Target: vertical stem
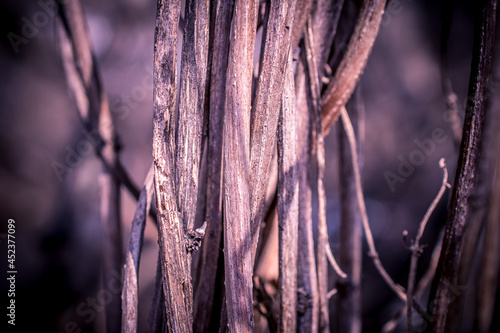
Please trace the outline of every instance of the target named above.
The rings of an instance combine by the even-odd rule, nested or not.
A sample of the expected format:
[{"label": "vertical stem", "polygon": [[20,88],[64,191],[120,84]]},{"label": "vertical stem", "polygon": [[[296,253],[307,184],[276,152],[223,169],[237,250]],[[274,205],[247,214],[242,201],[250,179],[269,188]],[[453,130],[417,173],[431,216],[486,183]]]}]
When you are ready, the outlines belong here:
[{"label": "vertical stem", "polygon": [[304,51],[304,55],[306,62],[308,85],[311,97],[314,123],[316,147],[316,153],[318,169],[317,183],[318,189],[318,239],[317,252],[318,274],[319,309],[320,313],[319,322],[319,330],[322,332],[329,332],[329,321],[328,300],[327,296],[328,292],[328,268],[326,254],[326,249],[328,245],[328,235],[326,217],[326,199],[324,183],[325,159],[324,140],[322,130],[322,126],[320,102],[320,95],[319,80],[317,70],[316,58],[314,52],[314,43],[311,25],[311,19],[309,19],[306,25]]},{"label": "vertical stem", "polygon": [[279,269],[280,305],[279,332],[295,332],[296,328],[297,277],[297,252],[298,230],[298,186],[296,148],[296,112],[294,88],[293,68],[291,51],[288,51],[288,62],[285,74],[285,81],[278,127],[278,203],[279,237]]},{"label": "vertical stem", "polygon": [[153,154],[155,173],[155,189],[158,211],[158,227],[163,288],[167,324],[170,331],[177,332],[190,332],[192,328],[192,289],[189,262],[186,247],[186,236],[182,221],[177,204],[176,188],[174,183],[175,179],[174,158],[176,144],[175,139],[176,83],[177,73],[176,69],[177,57],[177,31],[180,13],[180,3],[172,0],[158,0],[156,23],[154,55],[154,85],[153,142]]},{"label": "vertical stem", "polygon": [[258,0],[250,1],[236,0],[231,28],[231,35],[227,76],[223,134],[224,146],[223,150],[224,178],[224,239],[225,283],[228,325],[231,332],[251,332],[254,326],[253,317],[252,277],[253,272],[252,251],[252,243],[250,221],[250,191],[249,187],[250,133],[251,92],[253,56],[257,18]]},{"label": "vertical stem", "polygon": [[201,261],[198,286],[195,300],[194,317],[198,324],[194,327],[195,331],[206,332],[212,316],[212,311],[214,304],[219,257],[223,253],[220,247],[222,235],[222,161],[223,139],[223,124],[224,114],[226,77],[228,61],[230,29],[234,4],[234,0],[217,0],[216,16],[211,19],[216,21],[211,74],[208,134],[207,173],[206,220],[208,224],[207,233],[201,249]]},{"label": "vertical stem", "polygon": [[318,322],[318,306],[319,302],[318,298],[316,264],[314,248],[312,217],[312,195],[310,174],[311,156],[311,131],[310,120],[311,114],[309,111],[306,94],[306,79],[304,69],[304,62],[300,61],[297,65],[296,78],[297,122],[297,151],[298,167],[299,189],[299,211],[298,244],[298,261],[297,266],[298,282],[298,315],[299,313],[297,328],[298,332],[317,332]]},{"label": "vertical stem", "polygon": [[[356,187],[348,139],[340,122],[339,142],[340,166],[339,170],[341,214],[340,231],[340,253],[339,262],[341,267],[348,277],[337,282],[338,293],[337,300],[337,332],[361,332],[361,291],[362,251],[362,223],[356,196]],[[364,108],[359,85],[346,106],[355,127],[356,138],[359,143],[358,154],[362,145],[362,123],[364,119]]]},{"label": "vertical stem", "polygon": [[458,269],[463,247],[463,242],[471,212],[471,208],[469,202],[476,189],[478,170],[478,163],[481,153],[483,125],[486,109],[485,93],[491,71],[491,63],[494,39],[496,16],[496,0],[485,0],[481,1],[480,14],[477,18],[472,62],[471,77],[469,84],[469,95],[472,99],[466,108],[463,132],[456,175],[451,197],[449,212],[440,260],[429,299],[429,309],[432,313],[432,319],[431,328],[433,332],[444,332],[445,330],[452,291],[448,284],[455,283],[459,273]]},{"label": "vertical stem", "polygon": [[258,243],[260,228],[265,212],[263,211],[266,191],[268,185],[269,169],[275,147],[277,128],[280,109],[280,104],[283,88],[288,55],[290,49],[291,31],[293,26],[296,0],[271,0],[269,4],[269,16],[264,31],[264,44],[255,95],[252,107],[250,154],[250,172],[251,196],[250,200],[252,235],[252,260],[254,261]]}]

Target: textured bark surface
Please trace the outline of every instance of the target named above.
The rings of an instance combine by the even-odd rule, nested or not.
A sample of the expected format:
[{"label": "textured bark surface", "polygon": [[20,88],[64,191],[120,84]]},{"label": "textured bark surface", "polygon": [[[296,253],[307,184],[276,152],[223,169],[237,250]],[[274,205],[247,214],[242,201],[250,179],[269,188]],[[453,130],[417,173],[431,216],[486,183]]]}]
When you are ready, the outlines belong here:
[{"label": "textured bark surface", "polygon": [[252,114],[250,152],[250,201],[252,236],[252,260],[255,260],[260,228],[265,212],[263,212],[265,195],[268,184],[267,180],[269,176],[269,166],[272,158],[280,109],[280,105],[288,56],[290,48],[291,32],[293,24],[296,0],[274,0],[269,3],[269,16],[264,31],[264,47],[259,70],[259,77],[256,88],[255,97],[252,107]]},{"label": "textured bark surface", "polygon": [[483,126],[486,109],[485,95],[491,70],[491,61],[494,39],[496,16],[496,1],[481,1],[481,10],[476,27],[472,63],[471,78],[469,84],[469,94],[472,98],[466,107],[464,125],[457,169],[451,197],[448,217],[440,260],[429,299],[429,309],[432,314],[432,320],[430,328],[433,332],[445,332],[448,312],[452,296],[452,291],[449,285],[453,284],[458,274],[459,263],[463,248],[464,238],[470,217],[471,208],[470,203],[471,197],[476,189],[478,169],[478,163],[482,149],[481,142],[483,131]]},{"label": "textured bark surface", "polygon": [[224,171],[224,235],[225,291],[227,307],[227,317],[229,332],[251,332],[253,327],[252,276],[253,271],[251,229],[250,220],[250,191],[249,187],[250,173],[250,119],[253,55],[257,17],[258,1],[249,1],[236,0],[231,27],[231,34],[226,86],[226,92],[223,137],[224,141],[223,157]]},{"label": "textured bark surface", "polygon": [[197,205],[198,183],[201,155],[201,149],[205,93],[207,73],[207,64],[209,33],[209,0],[189,0],[185,4],[186,8],[185,13],[186,21],[184,33],[182,53],[179,106],[177,125],[176,158],[175,164],[176,188],[178,195],[178,206],[185,230],[193,229]]},{"label": "textured bark surface", "polygon": [[223,224],[222,223],[222,152],[223,126],[226,85],[226,78],[228,59],[231,21],[234,4],[234,0],[217,1],[215,35],[213,48],[212,69],[210,88],[210,97],[208,135],[207,172],[206,219],[208,223],[207,233],[201,249],[199,280],[197,288],[198,292],[195,299],[194,318],[200,318],[199,322],[193,327],[196,332],[207,332],[210,323],[207,319],[212,317],[212,311],[214,304],[219,257],[222,253],[221,245]]},{"label": "textured bark surface", "polygon": [[323,122],[323,132],[325,136],[328,133],[332,124],[336,121],[340,113],[340,107],[344,106],[352,94],[365,67],[379,29],[386,2],[386,0],[365,0],[362,4],[353,35],[352,35],[345,54],[328,86],[322,96],[321,102]]},{"label": "textured bark surface", "polygon": [[297,330],[300,332],[316,332],[318,325],[318,292],[316,266],[314,247],[312,215],[312,204],[311,173],[309,172],[312,161],[311,150],[311,113],[307,102],[306,89],[306,79],[304,69],[304,59],[297,64],[296,79],[297,129],[297,149],[298,169],[299,191],[299,211],[298,244],[299,251],[298,255],[297,272],[298,296],[297,306],[298,316]]},{"label": "textured bark surface", "polygon": [[176,93],[177,31],[180,12],[180,3],[173,1],[158,0],[154,54],[154,73],[153,154],[155,173],[155,189],[158,212],[158,225],[161,266],[166,317],[169,330],[175,332],[190,332],[192,328],[192,291],[191,280],[185,241],[185,234],[181,217],[178,210],[175,186],[174,158],[175,150],[175,125]]},{"label": "textured bark surface", "polygon": [[284,89],[282,99],[278,130],[278,206],[279,240],[279,277],[280,299],[279,332],[295,332],[296,328],[297,278],[297,255],[298,233],[298,186],[296,148],[296,112],[292,58],[289,50],[287,69],[286,69]]}]

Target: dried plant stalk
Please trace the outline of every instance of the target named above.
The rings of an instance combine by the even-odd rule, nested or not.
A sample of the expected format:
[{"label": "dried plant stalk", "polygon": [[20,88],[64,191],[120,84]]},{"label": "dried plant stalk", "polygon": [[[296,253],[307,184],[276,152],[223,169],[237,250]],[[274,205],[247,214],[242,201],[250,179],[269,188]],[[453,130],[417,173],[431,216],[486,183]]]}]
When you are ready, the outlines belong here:
[{"label": "dried plant stalk", "polygon": [[[319,330],[323,332],[329,331],[329,324],[328,301],[327,295],[328,291],[327,250],[329,246],[326,218],[326,198],[324,184],[324,175],[325,161],[324,140],[322,130],[322,123],[320,107],[320,93],[319,80],[317,70],[316,57],[314,53],[314,43],[311,25],[311,20],[309,19],[306,25],[305,41],[304,48],[304,54],[307,72],[306,78],[307,78],[311,99],[316,138],[316,153],[318,168],[318,199],[319,203],[318,212],[318,238],[317,253],[318,275],[319,309],[320,313],[319,322]],[[345,275],[340,269],[333,258],[334,263],[333,267],[338,269],[337,273],[342,276]]]},{"label": "dried plant stalk", "polygon": [[279,231],[279,276],[280,298],[279,332],[295,332],[296,328],[297,276],[297,252],[298,230],[298,188],[296,146],[296,112],[292,58],[291,51],[289,51],[285,79],[278,129],[278,209]]},{"label": "dried plant stalk", "polygon": [[175,141],[176,80],[177,74],[176,68],[177,54],[177,31],[180,13],[180,3],[175,1],[159,0],[157,10],[154,55],[154,88],[153,139],[153,153],[155,173],[155,189],[158,211],[158,225],[161,265],[161,270],[163,278],[163,290],[167,323],[170,331],[179,332],[190,332],[192,328],[192,290],[190,272],[185,241],[185,234],[181,218],[178,211],[174,182],[175,178],[174,163]]},{"label": "dried plant stalk", "polygon": [[222,171],[223,127],[226,77],[228,61],[230,29],[234,3],[232,0],[217,1],[216,18],[211,18],[215,21],[215,36],[214,40],[210,88],[210,94],[207,155],[207,184],[206,207],[206,220],[208,224],[207,233],[201,249],[199,280],[195,297],[194,317],[198,323],[193,329],[198,332],[206,332],[210,323],[215,295],[219,257],[222,253],[220,248],[222,235]]},{"label": "dried plant stalk", "polygon": [[340,113],[340,108],[344,106],[352,94],[365,67],[379,29],[386,2],[386,0],[364,0],[362,4],[356,25],[345,54],[336,71],[334,76],[330,81],[322,97],[321,102],[323,122],[323,135],[328,134],[331,126],[337,119]]},{"label": "dried plant stalk", "polygon": [[441,186],[436,196],[429,207],[420,223],[418,231],[414,241],[410,246],[411,256],[410,268],[407,289],[407,328],[409,333],[413,332],[412,311],[412,302],[408,300],[413,300],[415,283],[417,271],[418,259],[424,249],[421,247],[420,242],[430,217],[440,201],[447,187],[451,185],[448,184],[448,173],[444,158],[441,158],[439,162],[440,168],[443,169],[443,178]]},{"label": "dried plant stalk", "polygon": [[178,207],[185,230],[193,230],[197,204],[198,183],[201,155],[202,129],[203,125],[205,90],[206,83],[209,30],[209,0],[187,0],[185,6],[185,13],[186,21],[184,33],[181,66],[179,109],[177,120],[176,157],[175,164],[176,180],[175,184],[178,195]]},{"label": "dried plant stalk", "polygon": [[275,146],[277,128],[280,109],[280,103],[282,94],[288,55],[290,48],[291,33],[294,17],[296,0],[271,0],[269,4],[269,16],[264,27],[264,44],[255,95],[252,105],[252,109],[250,153],[250,204],[252,235],[252,260],[255,260],[261,223],[265,213],[263,210],[269,175],[269,168]]},{"label": "dried plant stalk", "polygon": [[225,284],[228,328],[232,332],[249,332],[253,330],[252,276],[253,272],[251,228],[250,221],[250,191],[249,187],[250,173],[250,123],[252,68],[257,18],[258,1],[247,2],[242,0],[236,0],[231,27],[231,37],[228,62],[223,133],[224,146],[223,150],[224,178],[224,242]]},{"label": "dried plant stalk", "polygon": [[484,118],[486,110],[485,94],[491,72],[491,60],[493,51],[496,16],[496,0],[484,0],[482,4],[476,27],[472,63],[471,78],[469,84],[469,95],[473,98],[466,108],[463,132],[456,175],[451,197],[449,212],[440,260],[430,296],[429,306],[432,313],[432,331],[437,332],[445,332],[451,296],[451,291],[448,284],[455,280],[459,273],[459,264],[471,211],[469,202],[476,189],[478,170],[478,161],[481,154],[481,146]]},{"label": "dried plant stalk", "polygon": [[138,202],[137,208],[133,219],[129,239],[128,249],[125,264],[125,268],[122,295],[122,332],[131,333],[137,332],[138,302],[138,280],[140,257],[143,241],[143,237],[147,214],[150,206],[153,194],[153,178],[154,170],[152,165],[146,177]]},{"label": "dried plant stalk", "polygon": [[[338,130],[340,163],[339,172],[341,213],[339,263],[348,276],[348,279],[337,281],[338,294],[337,299],[337,307],[336,326],[339,332],[361,332],[361,288],[362,252],[362,235],[361,216],[356,198],[356,186],[348,140],[341,124],[339,132]],[[356,142],[361,142],[363,137],[362,132],[364,117],[364,107],[359,86],[346,106],[356,127]],[[358,145],[358,154],[361,149]]]},{"label": "dried plant stalk", "polygon": [[310,174],[309,169],[312,164],[311,148],[311,123],[310,118],[312,114],[309,110],[308,104],[306,98],[306,79],[304,69],[304,59],[297,64],[296,77],[297,131],[297,148],[299,191],[298,259],[297,268],[298,299],[297,303],[298,311],[298,317],[297,330],[300,332],[317,332],[318,322],[318,304],[319,306],[315,255],[314,250],[313,230],[312,221],[312,195]]}]

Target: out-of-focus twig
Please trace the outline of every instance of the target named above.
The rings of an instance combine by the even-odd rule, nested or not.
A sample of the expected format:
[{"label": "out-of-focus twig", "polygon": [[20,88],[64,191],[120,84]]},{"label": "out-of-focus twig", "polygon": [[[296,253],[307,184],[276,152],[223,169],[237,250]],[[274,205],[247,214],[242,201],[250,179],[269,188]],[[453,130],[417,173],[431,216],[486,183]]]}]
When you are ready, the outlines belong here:
[{"label": "out-of-focus twig", "polygon": [[[76,103],[78,112],[87,130],[92,133],[97,132],[101,141],[96,148],[96,152],[105,165],[99,179],[101,199],[100,209],[103,232],[104,264],[103,281],[108,281],[114,272],[121,272],[123,261],[120,214],[120,181],[129,186],[138,193],[121,166],[118,155],[118,142],[106,95],[103,90],[98,70],[91,47],[82,7],[79,1],[72,1],[61,5],[57,22],[57,32],[60,51],[68,85]],[[121,300],[119,294],[115,294],[106,307],[106,324],[108,332],[120,332],[120,320]]]}]

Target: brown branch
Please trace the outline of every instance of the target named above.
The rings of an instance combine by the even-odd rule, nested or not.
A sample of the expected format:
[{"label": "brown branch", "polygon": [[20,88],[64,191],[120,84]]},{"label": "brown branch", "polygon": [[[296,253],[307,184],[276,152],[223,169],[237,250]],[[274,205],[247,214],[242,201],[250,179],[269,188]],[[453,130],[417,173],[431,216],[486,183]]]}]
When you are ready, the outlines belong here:
[{"label": "brown branch", "polygon": [[175,170],[175,188],[177,192],[177,203],[183,225],[185,230],[193,229],[197,203],[198,186],[202,146],[201,148],[204,110],[205,88],[206,84],[209,29],[209,0],[187,0],[185,6],[185,12],[186,22],[183,41],[181,67],[179,108],[177,120],[177,128]]},{"label": "brown branch", "polygon": [[269,175],[269,168],[275,145],[281,98],[283,89],[287,59],[290,48],[291,31],[293,24],[296,0],[274,0],[270,2],[269,15],[267,23],[264,27],[264,44],[256,89],[252,107],[250,154],[250,203],[252,238],[252,260],[255,260],[261,223],[265,213],[263,210]]},{"label": "brown branch", "polygon": [[413,332],[412,313],[412,302],[408,300],[413,300],[415,283],[417,271],[418,259],[424,249],[421,247],[420,242],[430,217],[440,201],[447,187],[451,187],[448,183],[448,173],[444,158],[441,158],[439,162],[440,169],[443,169],[443,178],[441,186],[436,196],[429,207],[420,223],[418,232],[413,242],[410,247],[411,255],[410,269],[409,273],[407,289],[407,326],[409,333]]},{"label": "brown branch", "polygon": [[[422,294],[429,284],[431,283],[436,271],[438,265],[444,234],[444,227],[438,236],[438,240],[434,248],[432,253],[430,262],[426,271],[422,278],[420,280],[415,291],[414,295],[414,299],[419,300]],[[396,327],[401,317],[402,317],[406,314],[407,306],[405,303],[400,309],[394,316],[393,318],[384,325],[381,331],[383,333],[389,333],[393,331]],[[430,316],[426,314],[423,318],[426,319]]]},{"label": "brown branch", "polygon": [[368,245],[370,250],[369,255],[374,263],[377,270],[386,283],[395,293],[400,299],[406,302],[406,296],[403,288],[395,283],[382,265],[376,249],[369,223],[363,194],[360,174],[357,153],[357,147],[355,139],[355,135],[353,127],[345,107],[341,107],[340,110],[342,121],[349,143],[354,171],[354,175],[356,186],[356,194],[358,203],[361,213],[363,227]]},{"label": "brown branch", "polygon": [[154,102],[153,125],[153,152],[155,175],[155,189],[158,211],[158,226],[163,290],[167,323],[170,331],[179,332],[190,332],[192,328],[192,289],[189,263],[185,240],[186,235],[178,209],[174,183],[175,173],[174,168],[175,134],[176,90],[177,36],[180,12],[180,3],[175,1],[159,0],[157,8],[154,55]]},{"label": "brown branch", "polygon": [[[362,222],[358,204],[356,198],[356,185],[348,141],[341,122],[338,133],[339,149],[339,173],[341,218],[339,231],[340,237],[339,264],[350,278],[337,281],[338,296],[337,301],[337,314],[336,323],[338,332],[350,332],[357,333],[361,332],[361,284],[362,262]],[[364,108],[359,85],[346,106],[356,128],[356,141],[361,143],[358,147],[358,152],[361,159],[361,147],[363,139]]]},{"label": "brown branch", "polygon": [[466,108],[463,132],[459,155],[458,165],[452,192],[446,229],[440,261],[431,292],[429,305],[432,309],[432,331],[437,332],[443,332],[446,326],[451,296],[451,291],[448,285],[449,281],[454,281],[458,276],[460,259],[462,252],[467,228],[471,213],[469,201],[471,197],[477,189],[478,162],[481,155],[481,144],[486,106],[485,94],[491,72],[491,62],[493,51],[496,16],[496,0],[486,0],[481,2],[480,14],[477,18],[472,62],[471,77],[469,84],[469,94],[472,98]]},{"label": "brown branch", "polygon": [[320,104],[320,93],[319,80],[317,71],[316,56],[314,52],[314,43],[311,24],[311,19],[309,19],[306,25],[306,29],[304,41],[304,50],[303,57],[305,57],[306,69],[306,74],[312,106],[313,114],[316,144],[316,153],[318,169],[318,175],[317,179],[318,185],[318,239],[317,252],[318,274],[319,309],[320,313],[319,322],[319,330],[323,332],[329,331],[329,325],[328,302],[327,296],[328,290],[327,251],[328,244],[328,235],[326,219],[326,199],[324,183],[325,156],[324,141],[322,130],[322,124]]},{"label": "brown branch", "polygon": [[294,86],[293,67],[291,50],[289,50],[285,78],[278,129],[278,208],[279,230],[279,277],[280,299],[279,332],[296,332],[297,273],[297,252],[298,230],[298,188],[296,146],[296,112]]},{"label": "brown branch", "polygon": [[210,88],[210,94],[207,155],[207,170],[206,219],[208,226],[207,233],[201,249],[200,268],[197,290],[194,307],[194,318],[198,324],[194,327],[194,331],[206,332],[210,323],[215,295],[216,280],[219,260],[222,251],[220,247],[222,236],[222,176],[223,124],[224,114],[226,77],[228,60],[230,29],[234,3],[232,0],[217,1],[216,17],[211,17],[215,21],[215,34],[213,52]]},{"label": "brown branch", "polygon": [[318,322],[318,308],[319,302],[314,245],[312,219],[312,192],[311,187],[312,179],[309,171],[312,164],[312,123],[311,125],[312,112],[307,100],[306,85],[306,78],[304,70],[305,61],[302,56],[301,61],[297,64],[296,77],[297,131],[297,147],[299,190],[299,209],[298,262],[297,282],[298,284],[298,318],[297,329],[302,332],[317,332]]},{"label": "brown branch", "polygon": [[122,291],[122,332],[132,333],[137,331],[138,305],[138,278],[141,249],[142,249],[144,230],[147,216],[153,195],[153,176],[154,170],[152,165],[146,177],[138,202],[137,208],[133,219],[129,239],[128,248],[125,265],[124,279]]},{"label": "brown branch", "polygon": [[346,103],[352,94],[365,67],[379,29],[382,16],[386,2],[386,0],[364,0],[360,12],[353,35],[350,40],[347,50],[334,75],[327,87],[322,97],[321,102],[323,122],[323,134],[327,135],[331,126],[337,119],[340,114],[340,110]]},{"label": "brown branch", "polygon": [[249,187],[250,173],[250,121],[253,54],[257,19],[258,1],[250,1],[236,0],[231,27],[231,42],[229,51],[226,90],[223,132],[224,146],[223,150],[224,178],[224,242],[225,284],[228,328],[232,332],[249,332],[253,330],[252,280],[253,271],[251,227],[250,220],[250,191]]}]

